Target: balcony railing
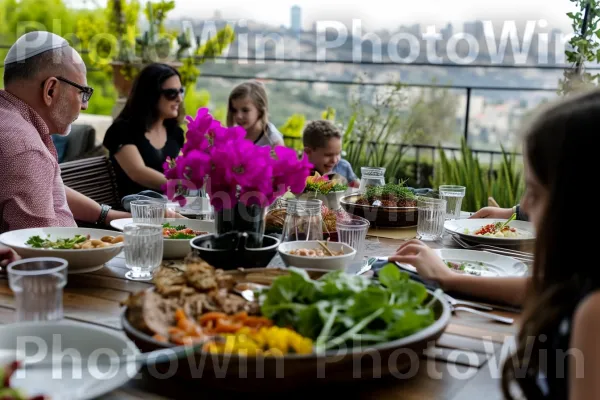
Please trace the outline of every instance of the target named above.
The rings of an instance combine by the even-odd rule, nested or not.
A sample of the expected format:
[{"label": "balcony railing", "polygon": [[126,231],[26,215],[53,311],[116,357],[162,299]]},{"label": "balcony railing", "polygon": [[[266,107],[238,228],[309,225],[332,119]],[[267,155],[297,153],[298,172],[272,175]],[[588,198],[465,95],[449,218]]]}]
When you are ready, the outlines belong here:
[{"label": "balcony railing", "polygon": [[[357,85],[378,87],[393,85],[389,82],[367,81],[359,81],[324,78],[302,78],[286,76],[279,76],[262,73],[237,73],[233,74],[219,73],[219,64],[212,68],[210,63],[235,63],[239,65],[250,66],[258,64],[274,63],[307,64],[324,65],[323,61],[299,58],[287,59],[266,58],[254,59],[246,57],[237,57],[229,56],[213,58],[209,60],[196,60],[203,63],[200,80],[222,79],[232,81],[241,81],[253,79],[259,79],[264,82],[289,82],[301,84]],[[545,93],[550,96],[557,93],[557,87],[529,86],[502,86],[451,84],[404,83],[402,86],[433,89],[449,89],[464,92],[465,104],[460,135],[470,147],[472,151],[480,157],[480,161],[489,166],[490,173],[493,173],[494,164],[502,153],[498,150],[476,148],[471,144],[472,122],[473,117],[472,108],[473,93],[494,91],[519,93],[528,92],[534,92]],[[424,156],[435,168],[438,149],[441,147],[447,154],[460,156],[460,147],[448,145],[436,146],[429,144],[384,143],[370,142],[368,147],[373,151],[382,146],[388,151],[403,151],[411,155],[415,173],[412,178],[419,183],[425,183],[426,177],[421,176]],[[387,62],[372,62],[366,61],[356,62],[349,60],[328,60],[324,63],[382,68],[398,67],[402,68],[413,67],[422,68],[426,67],[437,68],[467,68],[476,69],[537,70],[561,72],[569,66],[545,65],[540,66],[532,65],[498,65],[476,64],[467,65],[453,64],[434,64],[422,63],[402,64]],[[290,137],[286,140],[298,143],[302,139]],[[8,49],[10,45],[0,45],[0,48]],[[589,69],[600,69],[600,67],[590,67]],[[291,109],[290,114],[295,112]]]}]

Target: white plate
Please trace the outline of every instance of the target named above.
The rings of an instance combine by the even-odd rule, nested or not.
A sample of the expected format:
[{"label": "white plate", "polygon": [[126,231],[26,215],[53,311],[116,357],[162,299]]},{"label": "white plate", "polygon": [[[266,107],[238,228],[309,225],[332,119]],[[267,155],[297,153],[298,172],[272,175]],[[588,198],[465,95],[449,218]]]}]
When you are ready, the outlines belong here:
[{"label": "white plate", "polygon": [[[126,362],[120,365],[109,363],[108,357],[133,356],[140,354],[138,348],[124,335],[106,328],[63,320],[64,321],[15,323],[0,326],[0,363],[4,365],[25,354],[25,362],[33,365],[38,362],[55,362],[57,366],[22,369],[15,372],[10,383],[12,387],[23,389],[28,396],[45,394],[53,399],[76,400],[93,399],[115,390],[136,376],[142,366],[138,363]],[[58,366],[62,362],[68,365]]]},{"label": "white plate", "polygon": [[[163,259],[181,259],[186,257],[191,252],[190,239],[164,239],[163,248]],[[211,233],[215,233],[215,222],[211,220],[183,219],[176,219],[166,218],[165,223],[169,222],[172,225],[185,225],[185,226],[195,230]],[[125,219],[119,219],[111,221],[111,226],[116,229],[122,231],[127,224],[133,223],[132,218],[127,218]]]},{"label": "white plate", "polygon": [[535,230],[533,224],[527,221],[511,221],[508,226],[515,228],[520,236],[511,238],[505,238],[477,235],[473,233],[486,225],[507,221],[500,219],[454,219],[445,221],[444,228],[448,231],[457,234],[462,238],[468,241],[494,245],[515,245],[528,243],[535,240]]},{"label": "white plate", "polygon": [[[465,264],[464,273],[480,276],[494,277],[523,276],[527,274],[528,268],[525,264],[513,258],[483,251],[468,250],[460,249],[436,249],[435,252],[446,262],[450,262],[460,264]],[[400,267],[416,272],[416,270],[412,265],[404,264]]]},{"label": "white plate", "polygon": [[0,235],[0,243],[12,248],[23,258],[42,257],[55,257],[65,259],[68,263],[68,269],[75,272],[84,269],[101,266],[113,258],[121,252],[123,248],[123,242],[106,247],[90,249],[49,249],[33,248],[26,244],[29,238],[37,235],[44,238],[50,235],[50,238],[55,240],[59,238],[70,238],[76,235],[90,235],[90,239],[100,239],[105,236],[117,236],[120,234],[114,231],[85,228],[55,227],[47,228],[34,228],[10,231],[4,233]]}]

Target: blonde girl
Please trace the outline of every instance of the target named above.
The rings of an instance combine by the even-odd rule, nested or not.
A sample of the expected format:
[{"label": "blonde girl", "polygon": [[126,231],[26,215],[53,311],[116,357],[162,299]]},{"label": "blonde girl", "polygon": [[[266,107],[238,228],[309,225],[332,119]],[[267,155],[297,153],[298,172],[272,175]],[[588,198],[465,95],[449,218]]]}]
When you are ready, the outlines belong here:
[{"label": "blonde girl", "polygon": [[246,138],[261,146],[269,146],[284,145],[283,136],[277,129],[268,119],[268,97],[264,85],[257,81],[248,81],[237,86],[232,90],[228,101],[227,126],[241,126],[247,131]]}]

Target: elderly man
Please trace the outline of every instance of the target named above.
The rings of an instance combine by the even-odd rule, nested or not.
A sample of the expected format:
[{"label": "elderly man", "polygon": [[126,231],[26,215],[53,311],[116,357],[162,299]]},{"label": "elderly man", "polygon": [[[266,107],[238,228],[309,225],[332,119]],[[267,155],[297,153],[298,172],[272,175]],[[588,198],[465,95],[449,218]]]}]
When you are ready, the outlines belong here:
[{"label": "elderly man", "polygon": [[21,36],[8,52],[4,64],[4,90],[0,90],[0,170],[2,185],[0,192],[0,232],[31,227],[62,226],[76,226],[75,220],[98,224],[102,227],[114,219],[130,217],[130,214],[110,209],[63,185],[56,151],[51,138],[51,134],[68,135],[72,124],[78,117],[80,110],[85,110],[94,89],[87,86],[85,64],[78,53],[62,37],[46,32],[31,32]]}]

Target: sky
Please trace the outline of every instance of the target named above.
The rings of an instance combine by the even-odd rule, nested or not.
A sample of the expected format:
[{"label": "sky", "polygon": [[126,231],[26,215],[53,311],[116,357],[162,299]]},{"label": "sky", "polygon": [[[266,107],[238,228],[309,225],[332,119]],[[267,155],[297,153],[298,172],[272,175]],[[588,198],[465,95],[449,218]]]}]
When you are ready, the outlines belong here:
[{"label": "sky", "polygon": [[176,0],[176,8],[169,16],[180,18],[212,18],[217,9],[223,18],[232,20],[249,19],[277,26],[290,26],[290,10],[293,5],[301,6],[303,27],[310,30],[314,21],[337,21],[348,24],[355,18],[360,20],[365,30],[395,29],[402,25],[422,24],[423,28],[429,25],[435,25],[438,30],[451,21],[458,28],[464,21],[481,20],[492,20],[495,24],[507,20],[527,21],[545,19],[551,28],[557,28],[566,33],[571,32],[570,19],[564,14],[575,9],[571,0],[398,0],[361,0],[255,0],[251,1],[233,0],[220,0],[216,2],[209,2],[194,0]]}]

